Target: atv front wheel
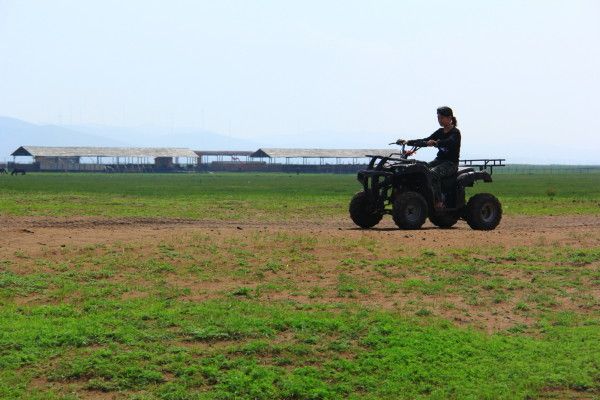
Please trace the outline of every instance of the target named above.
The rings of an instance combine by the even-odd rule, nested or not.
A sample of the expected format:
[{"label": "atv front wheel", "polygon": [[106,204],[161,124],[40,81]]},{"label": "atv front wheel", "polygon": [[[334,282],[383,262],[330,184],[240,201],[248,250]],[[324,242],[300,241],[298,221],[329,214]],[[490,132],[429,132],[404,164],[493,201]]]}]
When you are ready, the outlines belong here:
[{"label": "atv front wheel", "polygon": [[502,208],[498,199],[490,193],[481,193],[475,195],[469,199],[466,208],[466,214],[465,218],[468,224],[472,229],[479,230],[492,230],[496,228],[502,217]]},{"label": "atv front wheel", "polygon": [[367,193],[361,190],[354,195],[350,203],[349,208],[350,216],[354,223],[362,228],[370,228],[376,225],[381,221],[383,214],[377,207],[377,205]]},{"label": "atv front wheel", "polygon": [[428,209],[426,200],[422,195],[416,192],[408,191],[397,195],[394,201],[392,215],[394,221],[399,228],[411,230],[418,229],[423,225],[427,217]]},{"label": "atv front wheel", "polygon": [[450,214],[442,214],[440,215],[433,215],[429,217],[431,223],[440,228],[445,229],[451,228],[453,226],[457,223],[458,219],[458,217],[454,215]]}]

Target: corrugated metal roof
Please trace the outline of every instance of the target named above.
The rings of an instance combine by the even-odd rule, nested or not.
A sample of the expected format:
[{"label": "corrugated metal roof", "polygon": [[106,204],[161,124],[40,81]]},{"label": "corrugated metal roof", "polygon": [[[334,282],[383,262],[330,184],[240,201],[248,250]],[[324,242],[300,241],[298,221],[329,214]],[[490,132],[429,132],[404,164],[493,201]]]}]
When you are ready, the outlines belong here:
[{"label": "corrugated metal roof", "polygon": [[294,149],[272,148],[262,148],[253,153],[250,157],[259,158],[257,157],[280,158],[362,158],[368,155],[389,155],[395,152],[399,152],[398,148],[391,147],[387,149]]},{"label": "corrugated metal roof", "polygon": [[148,157],[152,158],[161,157],[182,157],[197,158],[198,156],[195,152],[190,149],[184,148],[147,148],[125,147],[57,147],[35,146],[22,146],[12,153],[13,156],[54,157]]},{"label": "corrugated metal roof", "polygon": [[249,156],[255,152],[252,151],[230,151],[226,150],[220,151],[212,151],[195,150],[194,152],[199,156]]}]

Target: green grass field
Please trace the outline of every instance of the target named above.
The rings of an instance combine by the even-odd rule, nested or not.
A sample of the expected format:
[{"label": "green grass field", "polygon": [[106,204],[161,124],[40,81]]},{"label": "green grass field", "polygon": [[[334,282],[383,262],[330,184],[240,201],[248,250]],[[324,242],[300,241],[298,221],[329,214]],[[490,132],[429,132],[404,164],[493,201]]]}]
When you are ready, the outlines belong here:
[{"label": "green grass field", "polygon": [[[416,233],[296,229],[291,228],[201,228],[157,231],[153,238],[138,238],[133,229],[129,240],[106,239],[83,243],[67,229],[57,229],[61,244],[51,246],[37,238],[37,229],[0,239],[0,399],[129,399],[146,400],[249,399],[587,399],[600,398],[600,238],[597,229],[568,235],[564,242],[525,237],[519,246],[498,245],[491,235],[453,247],[427,240],[435,230]],[[360,187],[353,176],[240,174],[176,175],[33,174],[20,177],[0,177],[0,216],[36,216],[175,217],[231,221],[346,219],[348,198]],[[498,175],[496,183],[476,186],[499,196],[508,215],[600,215],[600,175]],[[452,229],[448,235],[465,234]]]},{"label": "green grass field", "polygon": [[[18,177],[0,176],[0,214],[11,215],[96,216],[119,217],[175,217],[203,219],[251,220],[258,219],[285,219],[335,217],[346,214],[349,198],[361,188],[353,175],[224,174],[32,174]],[[496,194],[501,200],[506,214],[538,215],[600,214],[600,174],[518,175],[496,174],[494,183],[476,185],[471,192],[486,191]]]}]

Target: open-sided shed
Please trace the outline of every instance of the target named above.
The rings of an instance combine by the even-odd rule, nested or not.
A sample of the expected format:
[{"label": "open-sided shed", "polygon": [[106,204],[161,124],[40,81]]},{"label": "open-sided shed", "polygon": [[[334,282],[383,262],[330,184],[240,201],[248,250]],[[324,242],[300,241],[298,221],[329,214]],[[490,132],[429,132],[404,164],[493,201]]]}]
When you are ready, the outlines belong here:
[{"label": "open-sided shed", "polygon": [[195,154],[199,157],[198,162],[200,164],[206,164],[212,161],[220,162],[229,161],[242,161],[240,160],[248,161],[248,159],[253,153],[252,151],[232,150],[194,150]]},{"label": "open-sided shed", "polygon": [[[131,165],[135,166],[146,165],[153,165],[159,168],[169,168],[176,164],[195,164],[198,156],[193,150],[185,148],[152,148],[130,147],[62,147],[40,146],[21,146],[11,154],[14,158],[19,157],[32,157],[34,162],[38,164],[40,170],[91,170],[104,169],[106,165]],[[88,166],[82,168],[82,164]]]},{"label": "open-sided shed", "polygon": [[260,148],[249,157],[256,158],[267,158],[270,163],[275,163],[282,162],[286,164],[298,163],[305,164],[318,162],[321,165],[330,163],[341,164],[350,164],[365,163],[368,155],[389,155],[398,150],[393,148],[383,149],[301,149],[279,148]]}]

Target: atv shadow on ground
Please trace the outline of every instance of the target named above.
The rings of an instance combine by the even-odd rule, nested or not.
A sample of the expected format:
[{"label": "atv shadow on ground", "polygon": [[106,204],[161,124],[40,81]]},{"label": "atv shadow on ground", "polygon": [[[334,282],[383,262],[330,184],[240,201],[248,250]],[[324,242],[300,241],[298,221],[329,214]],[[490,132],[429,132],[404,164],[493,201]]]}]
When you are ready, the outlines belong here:
[{"label": "atv shadow on ground", "polygon": [[[390,231],[388,232],[394,231],[394,232],[398,231],[398,228],[390,227],[373,227],[368,229],[371,231],[386,232]],[[439,230],[439,228],[434,226],[429,226],[425,227],[421,227],[420,230],[422,231],[435,230]],[[366,228],[357,227],[353,227],[351,228],[347,228],[343,230],[358,231],[364,231],[365,229]],[[455,227],[452,227],[448,228],[444,228],[447,230],[458,230],[461,228]]]}]

